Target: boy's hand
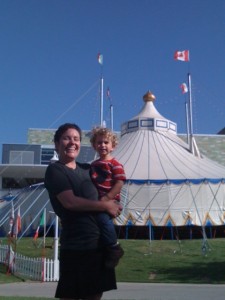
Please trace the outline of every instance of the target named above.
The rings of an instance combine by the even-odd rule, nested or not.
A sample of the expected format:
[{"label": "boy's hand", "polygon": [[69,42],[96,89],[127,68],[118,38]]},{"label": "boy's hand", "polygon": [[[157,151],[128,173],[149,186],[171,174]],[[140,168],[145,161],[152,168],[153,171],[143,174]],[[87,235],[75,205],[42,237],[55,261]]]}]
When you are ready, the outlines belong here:
[{"label": "boy's hand", "polygon": [[105,201],[114,200],[112,199],[108,196],[106,194],[100,198],[100,201]]},{"label": "boy's hand", "polygon": [[114,200],[115,201],[109,201],[105,202],[106,207],[105,208],[108,213],[113,217],[115,218],[119,216],[121,214],[123,206],[122,208],[122,206],[118,201]]}]

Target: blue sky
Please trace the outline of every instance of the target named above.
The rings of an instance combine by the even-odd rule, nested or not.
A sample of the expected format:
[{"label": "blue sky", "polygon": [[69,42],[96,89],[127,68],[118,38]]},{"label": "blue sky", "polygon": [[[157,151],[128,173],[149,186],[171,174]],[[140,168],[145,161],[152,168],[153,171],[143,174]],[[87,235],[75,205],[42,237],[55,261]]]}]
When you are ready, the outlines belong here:
[{"label": "blue sky", "polygon": [[[150,89],[156,97],[155,106],[163,116],[177,123],[179,133],[186,133],[185,104],[186,95],[181,94],[180,84],[187,81],[187,73],[190,72],[192,77],[193,123],[194,134],[217,134],[225,125],[225,0],[66,0],[0,0],[0,97],[1,101],[0,122],[1,131],[0,143],[27,143],[27,128],[56,128],[64,122],[75,122],[83,129],[88,129],[100,123],[100,114],[99,85],[101,68],[97,60],[97,53],[102,52],[104,59],[103,71],[104,85],[104,119],[109,127],[109,100],[105,98],[107,88],[110,88],[111,99],[114,109],[114,130],[120,130],[121,123],[135,116],[141,110],[143,103],[142,97]],[[190,63],[173,60],[175,50],[190,50]]]}]

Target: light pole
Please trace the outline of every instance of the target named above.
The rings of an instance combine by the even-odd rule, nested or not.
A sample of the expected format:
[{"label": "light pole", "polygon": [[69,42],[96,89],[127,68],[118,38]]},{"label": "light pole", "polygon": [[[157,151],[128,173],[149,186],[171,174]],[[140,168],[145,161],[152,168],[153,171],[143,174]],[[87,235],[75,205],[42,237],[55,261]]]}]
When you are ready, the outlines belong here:
[{"label": "light pole", "polygon": [[53,261],[54,267],[53,269],[54,281],[58,281],[59,279],[59,267],[58,250],[59,242],[58,225],[59,221],[58,217],[53,211],[49,211],[50,213],[54,213],[55,215],[55,224],[54,241],[54,259]]},{"label": "light pole", "polygon": [[55,227],[54,244],[54,281],[58,281],[59,279],[59,268],[58,251],[58,240],[59,242],[58,233],[58,217],[59,216],[55,215]]}]

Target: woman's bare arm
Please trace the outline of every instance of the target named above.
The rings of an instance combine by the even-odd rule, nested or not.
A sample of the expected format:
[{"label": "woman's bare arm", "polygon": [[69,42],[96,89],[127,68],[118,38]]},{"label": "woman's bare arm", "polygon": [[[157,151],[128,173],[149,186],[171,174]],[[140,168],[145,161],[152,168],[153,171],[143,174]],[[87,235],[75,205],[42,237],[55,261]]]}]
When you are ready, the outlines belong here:
[{"label": "woman's bare arm", "polygon": [[64,208],[68,209],[68,210],[84,212],[86,211],[101,212],[106,212],[112,216],[112,217],[116,217],[121,211],[122,210],[122,206],[116,201],[101,201],[91,200],[80,197],[75,196],[72,190],[66,190],[68,191],[64,191],[57,195],[57,198]]}]

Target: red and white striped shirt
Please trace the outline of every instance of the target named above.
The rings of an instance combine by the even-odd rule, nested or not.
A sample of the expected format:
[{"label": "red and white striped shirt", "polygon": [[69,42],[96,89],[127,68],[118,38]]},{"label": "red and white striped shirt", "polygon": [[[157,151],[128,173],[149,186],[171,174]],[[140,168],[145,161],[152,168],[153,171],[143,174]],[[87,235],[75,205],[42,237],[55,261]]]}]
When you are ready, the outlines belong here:
[{"label": "red and white striped shirt", "polygon": [[[98,189],[99,197],[100,198],[110,191],[113,186],[117,180],[121,180],[124,181],[126,180],[126,176],[124,170],[123,165],[120,163],[114,158],[110,160],[101,160],[99,159],[91,163],[91,177],[93,182],[97,188]],[[120,201],[120,194],[117,194],[115,198],[118,201]]]}]

